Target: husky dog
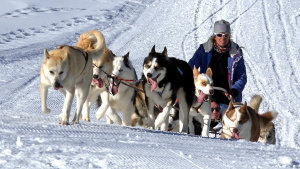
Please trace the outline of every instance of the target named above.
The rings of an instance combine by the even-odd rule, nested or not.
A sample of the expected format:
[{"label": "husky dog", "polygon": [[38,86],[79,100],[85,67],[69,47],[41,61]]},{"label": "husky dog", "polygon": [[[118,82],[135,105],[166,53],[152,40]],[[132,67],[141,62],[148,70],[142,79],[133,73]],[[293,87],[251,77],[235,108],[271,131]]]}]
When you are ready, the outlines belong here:
[{"label": "husky dog", "polygon": [[76,93],[77,105],[77,110],[72,123],[79,123],[79,119],[82,111],[82,107],[88,95],[90,86],[92,79],[92,58],[86,54],[87,53],[80,48],[63,45],[58,47],[58,49],[55,49],[48,52],[47,49],[44,49],[44,59],[41,67],[40,76],[41,80],[40,84],[40,88],[42,104],[42,112],[48,114],[50,113],[50,109],[47,106],[47,102],[48,88],[52,86],[55,90],[59,90],[63,94],[65,98],[64,105],[62,111],[62,118],[60,124],[65,125],[69,124],[69,120],[70,112],[71,107],[74,96]]},{"label": "husky dog", "polygon": [[104,54],[101,58],[97,60],[93,60],[93,79],[90,87],[89,94],[84,105],[84,109],[82,116],[82,120],[89,121],[90,121],[89,113],[91,105],[97,100],[100,95],[101,99],[101,103],[102,102],[100,107],[97,111],[96,113],[96,117],[98,120],[102,118],[106,111],[109,106],[109,94],[107,90],[109,85],[108,80],[109,82],[108,75],[106,74],[111,74],[113,68],[112,64],[114,57],[112,52],[107,48],[106,49],[104,53]]},{"label": "husky dog", "polygon": [[[109,93],[106,91],[109,85],[107,76],[111,74],[113,67],[112,63],[114,58],[114,54],[106,47],[104,38],[101,32],[93,30],[88,32],[83,33],[78,39],[77,46],[83,48],[85,51],[94,55],[93,64],[93,79],[90,87],[89,94],[83,107],[82,120],[90,121],[90,117],[89,114],[91,105],[97,100],[100,95],[102,104],[98,110],[96,114],[97,119],[100,119],[105,113],[109,105]],[[98,46],[93,44],[100,42],[102,44],[102,48],[104,48],[104,52],[98,52],[98,56],[93,52]],[[98,51],[102,51],[102,49],[98,49]]]},{"label": "husky dog", "polygon": [[[114,57],[113,63],[112,78],[110,81],[109,88],[111,95],[109,95],[109,106],[106,112],[106,116],[107,115],[111,121],[108,123],[113,123],[122,124],[129,127],[131,120],[131,116],[134,111],[134,105],[136,90],[129,86],[135,84],[137,77],[135,70],[129,58],[129,52],[124,56],[118,56]],[[123,120],[122,120],[118,114],[121,111]]]},{"label": "husky dog", "polygon": [[189,133],[191,134],[195,134],[194,126],[193,122],[193,118],[197,121],[201,123],[202,133],[200,134],[204,137],[208,137],[211,120],[212,113],[211,110],[211,97],[214,92],[213,85],[212,74],[212,70],[209,68],[207,69],[206,74],[200,74],[196,68],[194,67],[193,71],[195,88],[196,88],[195,93],[197,99],[195,99],[194,103],[191,108],[189,118],[190,116],[189,123]]},{"label": "husky dog", "polygon": [[274,123],[272,122],[270,122],[266,127],[262,128],[261,128],[260,132],[260,136],[258,141],[264,143],[272,144],[276,144],[276,139],[275,135],[276,136]]},{"label": "husky dog", "polygon": [[[179,132],[188,132],[188,125],[189,111],[194,99],[194,94],[195,88],[193,78],[193,74],[192,69],[187,62],[172,57],[168,57],[167,52],[167,48],[165,47],[162,53],[158,53],[155,51],[155,47],[154,45],[148,56],[144,59],[143,68],[142,81],[143,79],[143,88],[145,92],[146,96],[146,101],[148,110],[149,122],[150,128],[160,127],[161,130],[168,130],[168,117],[174,103],[178,98],[180,111],[179,114]],[[162,111],[155,120],[154,113],[154,108],[155,104],[159,107],[165,108]]]},{"label": "husky dog", "polygon": [[243,103],[235,103],[235,105],[230,101],[228,108],[223,114],[222,119],[223,124],[221,138],[226,139],[234,138],[235,139],[243,139],[254,142],[258,141],[260,134],[260,129],[265,127],[279,114],[274,111],[270,111],[263,114],[258,114],[258,110],[262,100],[260,95],[254,95],[249,102],[251,106],[247,106],[247,102]]}]

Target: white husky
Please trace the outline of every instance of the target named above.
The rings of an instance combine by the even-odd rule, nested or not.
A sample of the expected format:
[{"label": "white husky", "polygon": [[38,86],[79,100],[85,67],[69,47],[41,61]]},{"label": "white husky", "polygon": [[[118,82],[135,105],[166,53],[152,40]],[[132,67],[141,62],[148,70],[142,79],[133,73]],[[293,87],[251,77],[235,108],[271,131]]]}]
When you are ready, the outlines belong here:
[{"label": "white husky", "polygon": [[212,74],[212,70],[209,68],[207,69],[206,74],[200,74],[196,68],[194,67],[193,71],[195,88],[196,88],[195,95],[197,96],[197,100],[195,100],[190,110],[189,119],[189,133],[191,134],[195,134],[194,126],[193,122],[193,118],[199,122],[201,123],[202,131],[201,135],[204,137],[208,137],[209,130],[210,126],[212,113],[211,110],[211,96],[214,92],[212,85],[213,85]]},{"label": "white husky", "polygon": [[48,114],[50,113],[50,109],[47,106],[47,102],[48,88],[52,86],[55,90],[59,90],[60,92],[64,94],[65,98],[64,104],[62,112],[62,118],[60,124],[66,125],[69,124],[69,120],[70,112],[71,107],[74,96],[76,94],[77,103],[77,107],[76,114],[73,119],[72,123],[79,123],[79,118],[81,114],[82,107],[87,97],[92,79],[92,59],[82,49],[77,47],[63,46],[59,46],[58,49],[55,49],[48,52],[46,48],[44,51],[44,59],[41,67],[40,76],[41,80],[40,82],[40,86],[42,105],[42,112]]},{"label": "white husky", "polygon": [[[129,85],[136,83],[137,77],[136,72],[129,59],[129,52],[124,56],[118,56],[114,57],[113,64],[112,78],[110,83],[109,90],[112,93],[109,97],[109,106],[106,112],[107,120],[111,119],[111,123],[122,124],[129,127],[131,121],[131,117],[134,111],[134,106],[135,94],[136,90]],[[121,118],[117,113],[121,111],[123,120]],[[101,116],[98,117],[101,118]]]}]

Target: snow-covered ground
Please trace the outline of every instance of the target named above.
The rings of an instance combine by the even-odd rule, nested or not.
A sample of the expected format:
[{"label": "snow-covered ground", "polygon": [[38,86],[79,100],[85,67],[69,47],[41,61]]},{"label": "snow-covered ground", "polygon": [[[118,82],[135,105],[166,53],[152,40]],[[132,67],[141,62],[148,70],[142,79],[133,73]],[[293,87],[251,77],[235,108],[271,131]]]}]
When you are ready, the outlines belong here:
[{"label": "snow-covered ground", "polygon": [[[300,4],[298,0],[287,1],[283,0],[188,0],[67,0],[63,1],[55,0],[42,1],[36,0],[3,0],[0,6],[0,115],[0,168],[139,168],[184,168],[300,168],[300,103],[300,69],[298,65],[300,49]],[[214,22],[221,19],[228,20],[232,25],[232,39],[244,47],[244,56],[247,69],[248,81],[243,94],[244,101],[248,101],[253,94],[260,94],[264,99],[260,109],[260,113],[271,110],[279,111],[279,115],[275,121],[277,144],[268,145],[240,140],[223,140],[216,138],[203,138],[198,136],[149,130],[139,127],[127,127],[107,124],[104,118],[98,121],[95,117],[96,107],[92,107],[90,123],[82,121],[77,125],[62,126],[58,124],[64,97],[56,91],[50,89],[49,102],[52,112],[48,115],[42,114],[39,87],[39,74],[44,48],[51,50],[62,44],[74,45],[81,33],[94,29],[102,31],[108,46],[116,55],[125,55],[128,51],[139,76],[141,75],[143,58],[148,54],[152,46],[156,45],[157,51],[162,51],[165,45],[168,49],[168,55],[188,61],[200,44],[206,41],[212,32]],[[75,109],[73,105],[71,118],[74,114]]]}]

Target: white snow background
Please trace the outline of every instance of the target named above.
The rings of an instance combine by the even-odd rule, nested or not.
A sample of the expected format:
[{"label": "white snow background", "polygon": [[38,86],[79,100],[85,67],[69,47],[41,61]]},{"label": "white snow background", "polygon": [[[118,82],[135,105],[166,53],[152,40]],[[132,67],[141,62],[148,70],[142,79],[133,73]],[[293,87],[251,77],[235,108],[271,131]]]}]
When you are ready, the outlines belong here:
[{"label": "white snow background", "polygon": [[[0,168],[92,168],[149,169],[227,168],[300,168],[300,121],[299,117],[300,83],[299,49],[300,43],[300,4],[297,0],[164,0],[45,0],[2,0],[0,7],[0,146]],[[271,145],[240,140],[222,140],[218,138],[207,138],[184,134],[150,130],[140,127],[128,127],[106,124],[105,118],[99,120],[95,119],[96,106],[91,107],[91,122],[80,121],[78,125],[63,126],[58,124],[63,103],[63,97],[58,91],[50,90],[48,103],[52,111],[50,115],[42,114],[39,86],[40,69],[43,57],[43,48],[50,50],[61,44],[75,45],[80,34],[93,29],[100,30],[104,35],[108,46],[116,55],[123,55],[130,51],[130,57],[139,76],[141,75],[143,59],[147,56],[154,44],[159,52],[166,46],[170,57],[175,57],[188,61],[201,43],[205,43],[213,31],[213,23],[223,18],[231,23],[233,40],[244,47],[244,57],[247,70],[248,82],[243,93],[243,101],[249,101],[252,94],[260,94],[263,98],[260,113],[272,110],[278,111],[279,115],[275,121],[277,145]],[[72,118],[76,109],[73,103],[71,117]]]}]

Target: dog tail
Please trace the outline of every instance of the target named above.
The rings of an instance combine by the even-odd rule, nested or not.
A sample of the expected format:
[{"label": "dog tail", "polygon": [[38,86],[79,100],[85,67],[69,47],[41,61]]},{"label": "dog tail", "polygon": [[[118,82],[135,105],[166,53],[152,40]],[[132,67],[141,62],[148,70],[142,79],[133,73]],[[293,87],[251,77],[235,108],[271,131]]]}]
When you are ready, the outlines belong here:
[{"label": "dog tail", "polygon": [[103,35],[100,31],[96,30],[91,30],[90,32],[95,36],[97,40],[97,45],[93,47],[95,48],[89,50],[89,54],[93,55],[92,56],[92,59],[95,60],[96,60],[100,59],[103,55],[106,48],[107,48],[106,45],[105,39]]},{"label": "dog tail", "polygon": [[94,49],[95,48],[94,44],[97,42],[97,37],[96,39],[95,35],[90,32],[85,32],[83,33],[82,33],[78,39],[77,44],[76,42],[76,46],[81,48],[87,52],[90,50]]},{"label": "dog tail", "polygon": [[254,110],[255,110],[256,113],[258,113],[260,105],[262,101],[262,97],[259,95],[253,95],[250,101],[250,107]]},{"label": "dog tail", "polygon": [[270,125],[269,123],[278,116],[278,112],[274,111],[269,111],[267,112],[258,116],[260,116],[260,126],[261,128],[265,128],[269,125]]}]

